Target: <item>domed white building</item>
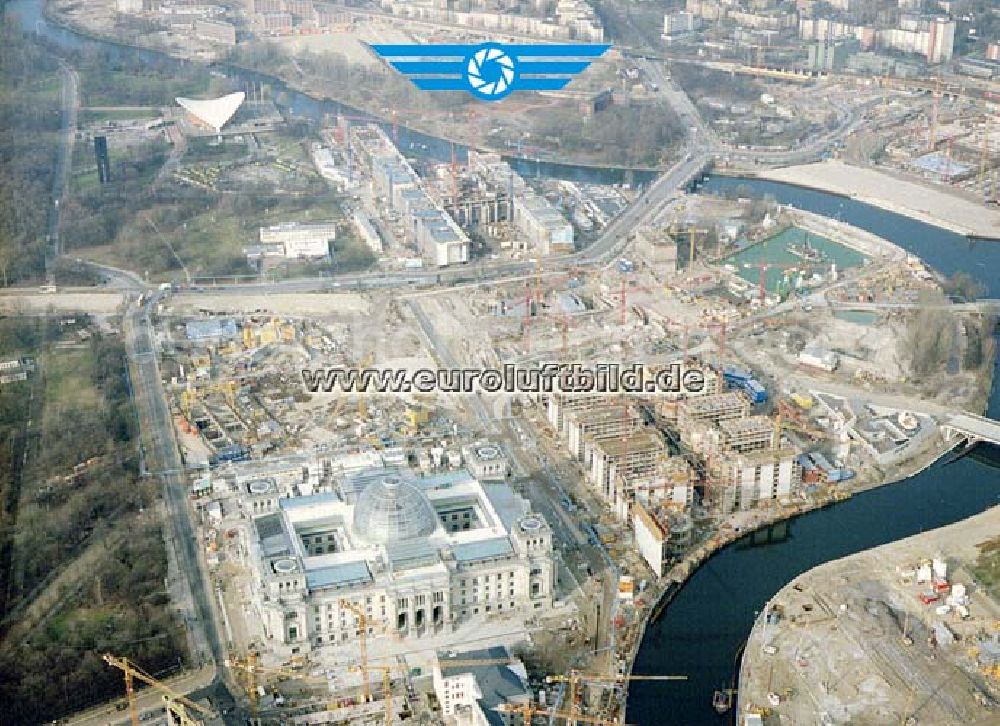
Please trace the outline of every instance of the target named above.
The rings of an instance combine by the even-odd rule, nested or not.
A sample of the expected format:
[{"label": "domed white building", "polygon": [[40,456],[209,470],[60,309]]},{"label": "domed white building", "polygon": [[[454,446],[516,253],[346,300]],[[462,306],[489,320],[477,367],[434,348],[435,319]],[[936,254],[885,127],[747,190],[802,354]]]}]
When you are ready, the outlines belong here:
[{"label": "domed white building", "polygon": [[254,571],[252,604],[262,626],[262,640],[279,655],[289,656],[357,640],[361,629],[354,612],[340,604],[345,599],[365,609],[370,635],[393,634],[408,639],[449,632],[461,624],[511,615],[539,614],[552,606],[554,576],[551,530],[541,516],[530,512],[529,503],[505,484],[482,484],[465,472],[420,478],[392,469],[370,469],[345,477],[333,492],[275,500],[276,507],[261,516],[252,517],[246,559]]},{"label": "domed white building", "polygon": [[353,511],[353,529],[359,539],[371,544],[388,545],[392,543],[430,536],[439,526],[438,517],[428,497],[414,485],[397,476],[390,475],[368,485],[362,492]]}]

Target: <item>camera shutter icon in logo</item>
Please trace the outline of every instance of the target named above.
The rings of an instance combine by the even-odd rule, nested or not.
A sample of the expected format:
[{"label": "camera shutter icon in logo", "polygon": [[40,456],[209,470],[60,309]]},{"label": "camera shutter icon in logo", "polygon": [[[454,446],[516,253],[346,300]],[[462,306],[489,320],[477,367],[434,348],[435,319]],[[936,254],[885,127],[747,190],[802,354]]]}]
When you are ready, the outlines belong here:
[{"label": "camera shutter icon in logo", "polygon": [[564,87],[611,46],[604,44],[502,44],[489,42],[475,45],[463,44],[371,44],[370,49],[419,88],[426,91],[464,91],[483,101],[499,101],[515,91],[556,91]]},{"label": "camera shutter icon in logo", "polygon": [[503,97],[513,90],[517,68],[515,60],[501,48],[497,46],[484,46],[475,51],[469,58],[466,64],[466,79],[473,93],[485,99],[496,100]]}]

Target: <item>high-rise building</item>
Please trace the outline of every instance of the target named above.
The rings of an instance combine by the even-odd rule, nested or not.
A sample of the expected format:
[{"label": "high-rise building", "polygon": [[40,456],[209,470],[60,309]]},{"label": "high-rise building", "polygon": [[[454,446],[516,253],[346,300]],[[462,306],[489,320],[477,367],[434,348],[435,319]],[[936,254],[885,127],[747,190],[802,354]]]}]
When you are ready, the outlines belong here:
[{"label": "high-rise building", "polygon": [[878,44],[883,48],[922,55],[931,63],[942,63],[950,60],[953,56],[956,27],[955,21],[941,17],[930,18],[918,15],[903,15],[900,19],[899,27],[882,29],[877,32]]},{"label": "high-rise building", "polygon": [[846,37],[833,40],[817,40],[810,44],[808,50],[808,67],[813,70],[826,70],[830,71],[843,69],[846,65],[850,56],[860,51],[861,46],[859,41],[852,37]]},{"label": "high-rise building", "polygon": [[107,138],[104,136],[94,136],[94,147],[98,173],[99,183],[105,184],[111,181],[110,162],[107,143]]},{"label": "high-rise building", "polygon": [[949,61],[953,57],[956,28],[956,23],[946,18],[936,18],[930,22],[928,31],[929,35],[927,54],[929,63],[939,63]]},{"label": "high-rise building", "polygon": [[669,36],[678,34],[691,32],[701,27],[701,18],[690,12],[675,12],[666,14],[664,17],[663,36]]}]

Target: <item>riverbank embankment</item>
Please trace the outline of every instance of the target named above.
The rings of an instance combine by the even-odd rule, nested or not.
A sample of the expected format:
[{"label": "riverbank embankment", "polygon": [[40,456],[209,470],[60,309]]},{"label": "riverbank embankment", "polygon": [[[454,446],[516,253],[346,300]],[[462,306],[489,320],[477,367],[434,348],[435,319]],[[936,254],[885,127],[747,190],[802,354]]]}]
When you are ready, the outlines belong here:
[{"label": "riverbank embankment", "polygon": [[1000,211],[955,193],[874,169],[849,165],[835,160],[766,170],[756,174],[757,178],[787,183],[852,198],[892,212],[968,236],[1000,240]]}]

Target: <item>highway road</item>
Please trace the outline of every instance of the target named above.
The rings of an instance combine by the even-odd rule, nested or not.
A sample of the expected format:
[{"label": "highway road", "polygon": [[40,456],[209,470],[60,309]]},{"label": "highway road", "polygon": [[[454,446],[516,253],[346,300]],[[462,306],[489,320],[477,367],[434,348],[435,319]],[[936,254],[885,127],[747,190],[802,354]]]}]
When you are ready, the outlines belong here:
[{"label": "highway road", "polygon": [[[187,507],[186,479],[160,377],[157,358],[150,331],[149,311],[158,299],[155,295],[143,308],[132,303],[123,321],[131,387],[143,438],[150,445],[140,452],[148,471],[162,479],[179,568],[186,578],[192,612],[185,621],[197,648],[190,656],[199,670],[178,678],[177,689],[199,689],[192,697],[208,693],[218,708],[231,712],[232,723],[238,723],[232,696],[217,667],[225,658],[218,634],[197,549],[197,540]],[[62,90],[62,127],[47,225],[46,273],[63,253],[59,232],[62,211],[61,202],[66,195],[76,134],[79,99],[79,78],[75,69],[59,60],[64,80]],[[128,290],[144,289],[145,285],[136,273],[77,260],[81,264],[88,264],[107,278],[110,287]],[[114,720],[106,710],[96,709],[81,715],[80,724],[108,723]],[[148,708],[162,700],[152,692],[139,696],[142,708]]]},{"label": "highway road", "polygon": [[163,485],[164,497],[173,529],[173,541],[178,564],[187,581],[187,594],[190,602],[176,603],[185,613],[186,624],[197,650],[190,655],[196,665],[203,663],[214,664],[216,668],[215,684],[223,686],[220,667],[226,656],[220,637],[206,577],[199,554],[197,537],[188,506],[188,494],[183,462],[176,442],[172,419],[162,386],[149,317],[150,310],[158,301],[158,295],[153,295],[145,306],[131,305],[124,319],[123,328],[130,363],[129,368],[134,399],[142,432],[143,459],[148,473],[159,478]]},{"label": "highway road", "polygon": [[693,150],[695,155],[705,155],[716,159],[727,158],[731,161],[757,162],[771,164],[798,164],[817,160],[838,140],[846,137],[860,128],[864,124],[863,111],[881,102],[876,99],[863,108],[856,111],[846,108],[838,109],[838,125],[829,131],[814,137],[793,149],[787,150],[758,150],[740,149],[722,141],[702,117],[688,95],[668,76],[664,63],[644,56],[638,56],[634,59],[652,81],[657,84],[658,92],[687,126],[694,129]]},{"label": "highway road", "polygon": [[856,311],[875,311],[935,309],[947,310],[953,312],[969,312],[992,313],[1000,312],[1000,299],[980,299],[975,301],[965,302],[942,302],[938,303],[928,302],[857,302],[830,300],[828,304],[832,309]]},{"label": "highway road", "polygon": [[[688,95],[669,77],[663,64],[643,57],[637,57],[636,61],[657,86],[657,92],[689,127],[688,154],[662,174],[627,208],[606,227],[597,240],[584,249],[572,254],[545,258],[542,264],[545,272],[558,272],[575,266],[605,264],[621,253],[632,230],[651,221],[659,209],[676,196],[695,178],[717,160],[727,158],[731,161],[753,161],[758,159],[770,163],[801,163],[819,158],[836,140],[856,131],[864,122],[863,115],[843,108],[838,127],[792,150],[784,151],[741,150],[723,143],[701,116]],[[180,294],[207,289],[220,294],[228,294],[330,291],[342,288],[361,290],[495,281],[535,273],[536,263],[532,261],[484,261],[459,267],[391,272],[348,273],[327,277],[215,285],[179,290]]]},{"label": "highway road", "polygon": [[[536,272],[536,262],[527,261],[486,261],[458,267],[382,272],[347,273],[325,277],[298,278],[290,280],[194,286],[183,288],[176,293],[181,295],[208,291],[226,295],[293,293],[324,291],[400,288],[423,285],[438,285],[445,286],[465,283],[488,282],[531,275]],[[712,157],[706,153],[686,157],[654,181],[636,201],[610,223],[596,241],[586,248],[574,254],[544,258],[542,262],[543,272],[552,273],[578,266],[608,263],[620,254],[631,231],[652,219],[659,208],[675,196],[706,167]]]},{"label": "highway road", "polygon": [[[424,334],[432,353],[436,356],[440,364],[447,369],[456,370],[462,368],[445,342],[441,340],[435,329],[420,305],[418,301],[410,299],[408,303]],[[471,407],[471,412],[476,416],[485,432],[490,433],[497,433],[496,424],[479,393],[471,393],[464,396],[462,401]]]}]

